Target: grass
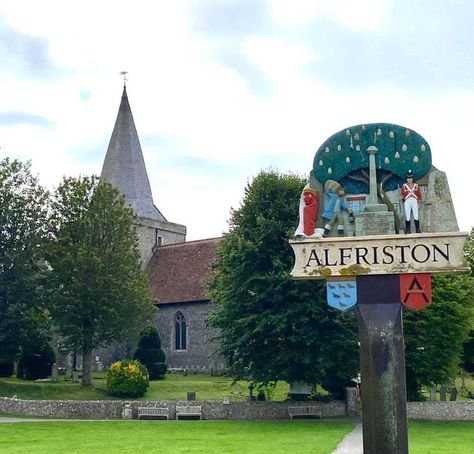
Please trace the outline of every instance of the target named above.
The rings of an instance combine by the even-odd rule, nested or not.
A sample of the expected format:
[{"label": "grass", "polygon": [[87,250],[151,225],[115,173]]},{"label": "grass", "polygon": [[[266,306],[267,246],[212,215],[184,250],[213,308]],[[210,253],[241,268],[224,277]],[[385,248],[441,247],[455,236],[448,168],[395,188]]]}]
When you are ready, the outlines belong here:
[{"label": "grass", "polygon": [[35,454],[52,454],[68,452],[72,454],[143,453],[184,453],[227,454],[296,453],[328,454],[332,452],[343,437],[352,429],[353,425],[342,423],[314,421],[310,422],[268,421],[129,421],[103,422],[69,422],[17,423],[0,425],[0,452],[12,454],[31,453],[33,446]]},{"label": "grass", "polygon": [[410,454],[470,454],[474,453],[474,422],[469,421],[409,421],[409,436]]},{"label": "grass", "polygon": [[[231,378],[223,376],[215,377],[207,375],[189,374],[167,374],[165,380],[151,381],[149,390],[141,400],[185,400],[187,391],[195,391],[197,400],[222,401],[224,397],[229,397],[233,401],[245,401],[248,396],[248,383],[244,381],[234,383]],[[79,384],[63,381],[56,383],[27,381],[14,378],[0,378],[0,396],[12,397],[14,395],[21,399],[34,399],[57,400],[65,399],[80,400],[114,399],[106,391],[105,373],[94,373],[93,388],[84,388]],[[272,396],[272,400],[284,400],[288,393],[288,385],[284,382],[278,382]]]},{"label": "grass", "polygon": [[[32,452],[36,454],[53,454],[67,452],[73,454],[101,454],[116,453],[127,454],[144,452],[169,454],[180,453],[230,454],[237,453],[256,454],[266,453],[279,454],[298,453],[327,454],[332,452],[343,437],[352,429],[353,425],[347,423],[315,421],[65,421],[55,422],[0,424],[0,452],[12,454],[24,454]],[[409,421],[410,454],[472,454],[474,450],[474,422]]]}]

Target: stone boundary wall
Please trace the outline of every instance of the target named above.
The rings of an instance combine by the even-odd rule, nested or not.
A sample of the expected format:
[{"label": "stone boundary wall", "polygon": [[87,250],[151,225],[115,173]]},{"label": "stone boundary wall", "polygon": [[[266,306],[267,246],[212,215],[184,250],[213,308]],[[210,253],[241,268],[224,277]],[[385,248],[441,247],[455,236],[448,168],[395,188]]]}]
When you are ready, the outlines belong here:
[{"label": "stone boundary wall", "polygon": [[407,407],[407,413],[409,418],[416,419],[447,420],[474,420],[474,401],[436,401],[434,402],[408,402]]},{"label": "stone boundary wall", "polygon": [[[346,402],[341,401],[325,402],[235,402],[227,404],[217,402],[197,401],[123,401],[119,400],[89,401],[59,400],[55,401],[45,400],[26,400],[4,397],[0,400],[0,413],[13,415],[86,419],[122,419],[125,408],[131,408],[133,420],[137,418],[138,407],[149,406],[168,407],[170,414],[170,419],[175,419],[175,409],[177,405],[202,405],[203,419],[216,420],[276,420],[289,419],[287,407],[299,405],[313,405],[319,408],[323,418],[347,416]],[[409,402],[407,408],[408,417],[414,419],[449,420],[469,420],[474,421],[474,402],[463,402],[439,401],[435,402]]]},{"label": "stone boundary wall", "polygon": [[303,405],[311,404],[319,408],[323,417],[337,417],[346,415],[346,402],[336,401],[327,403],[317,402],[311,402],[306,404],[302,402],[235,402],[227,404],[217,402],[197,401],[128,401],[112,400],[108,401],[40,400],[24,400],[4,397],[0,399],[0,413],[15,415],[45,417],[57,417],[87,419],[121,419],[125,408],[131,407],[133,420],[137,418],[138,408],[147,406],[168,407],[170,419],[175,419],[175,409],[177,405],[201,405],[202,409],[203,419],[218,420],[272,420],[289,419],[288,412],[288,406]]}]

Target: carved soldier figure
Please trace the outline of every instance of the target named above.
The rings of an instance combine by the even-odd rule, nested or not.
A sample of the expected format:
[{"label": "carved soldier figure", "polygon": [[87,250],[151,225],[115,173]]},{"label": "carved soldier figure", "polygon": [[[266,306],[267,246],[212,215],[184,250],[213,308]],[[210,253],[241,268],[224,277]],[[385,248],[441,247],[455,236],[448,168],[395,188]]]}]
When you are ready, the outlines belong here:
[{"label": "carved soldier figure", "polygon": [[401,189],[401,197],[404,202],[405,216],[405,233],[409,235],[411,228],[411,216],[412,212],[416,230],[416,233],[421,233],[419,222],[419,218],[418,203],[421,199],[421,191],[417,183],[414,182],[414,178],[413,174],[410,169],[406,178],[406,183],[404,183]]}]

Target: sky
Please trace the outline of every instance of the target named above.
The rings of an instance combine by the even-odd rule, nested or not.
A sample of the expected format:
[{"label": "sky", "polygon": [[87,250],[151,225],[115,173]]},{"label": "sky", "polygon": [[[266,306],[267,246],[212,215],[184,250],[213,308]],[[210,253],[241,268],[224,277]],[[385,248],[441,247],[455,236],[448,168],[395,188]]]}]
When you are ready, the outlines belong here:
[{"label": "sky", "polygon": [[127,70],[127,92],[140,139],[155,203],[168,220],[188,226],[188,240],[220,236],[228,227],[231,208],[239,208],[247,183],[264,168],[308,176],[316,150],[330,135],[356,124],[384,122],[393,123],[415,130],[425,138],[431,147],[434,166],[447,173],[460,230],[467,231],[474,226],[473,194],[473,146],[468,131],[474,132],[474,3],[470,0],[148,0],[122,1],[0,0],[0,156],[32,161],[32,169],[44,186],[54,190],[64,176],[100,174],[121,99],[123,79],[119,72]]}]

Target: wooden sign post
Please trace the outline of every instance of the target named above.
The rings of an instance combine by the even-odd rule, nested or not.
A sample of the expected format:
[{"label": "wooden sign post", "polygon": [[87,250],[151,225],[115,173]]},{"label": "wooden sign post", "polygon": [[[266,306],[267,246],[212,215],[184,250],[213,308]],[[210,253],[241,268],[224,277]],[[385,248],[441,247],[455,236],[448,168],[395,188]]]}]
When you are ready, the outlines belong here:
[{"label": "wooden sign post", "polygon": [[[295,254],[295,264],[291,274],[296,279],[326,279],[328,304],[342,312],[356,306],[358,312],[364,454],[408,454],[405,363],[402,315],[402,307],[413,310],[421,310],[431,304],[431,273],[461,273],[471,271],[465,262],[463,247],[468,234],[458,232],[453,210],[446,179],[431,166],[431,153],[425,140],[412,130],[389,124],[356,125],[338,133],[327,140],[316,153],[309,183],[303,192],[300,207],[300,223],[290,243]],[[318,200],[317,212],[311,218],[308,208],[310,191],[314,200]],[[412,218],[417,232],[410,235]],[[431,203],[437,196],[438,204]],[[423,196],[428,202],[421,203]]]}]

